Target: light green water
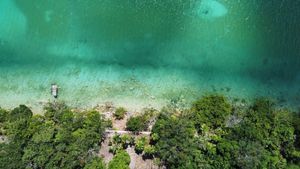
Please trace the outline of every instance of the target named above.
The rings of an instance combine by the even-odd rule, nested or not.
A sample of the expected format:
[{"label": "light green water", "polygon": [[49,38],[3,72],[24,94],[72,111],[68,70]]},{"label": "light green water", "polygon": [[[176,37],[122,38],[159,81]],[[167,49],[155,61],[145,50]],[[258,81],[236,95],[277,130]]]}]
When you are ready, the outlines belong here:
[{"label": "light green water", "polygon": [[187,101],[195,98],[204,93],[214,91],[221,92],[233,97],[251,98],[259,96],[269,96],[296,105],[300,103],[300,19],[300,1],[293,2],[289,0],[273,0],[267,1],[255,0],[103,0],[0,0],[0,105],[4,107],[13,107],[23,102],[37,108],[41,102],[52,98],[49,92],[51,83],[56,83],[61,87],[59,99],[63,100],[72,105],[81,106],[90,106],[107,101],[136,106],[160,105],[173,98],[184,97]]}]

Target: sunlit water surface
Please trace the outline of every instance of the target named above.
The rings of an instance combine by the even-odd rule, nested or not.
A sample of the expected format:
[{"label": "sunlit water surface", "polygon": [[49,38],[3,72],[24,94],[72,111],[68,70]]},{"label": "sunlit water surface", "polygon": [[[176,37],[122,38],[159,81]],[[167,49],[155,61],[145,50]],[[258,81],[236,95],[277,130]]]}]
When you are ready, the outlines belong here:
[{"label": "sunlit water surface", "polygon": [[107,101],[111,101],[128,106],[156,106],[161,105],[174,98],[181,98],[187,101],[192,100],[207,92],[220,92],[232,97],[239,97],[249,99],[259,96],[270,96],[283,104],[300,105],[300,1],[281,0],[171,0],[27,0],[0,0],[0,106],[10,108],[22,103],[35,107],[40,107],[41,103],[52,98],[49,91],[51,83],[57,83],[60,87],[59,99],[75,106],[84,107]]}]

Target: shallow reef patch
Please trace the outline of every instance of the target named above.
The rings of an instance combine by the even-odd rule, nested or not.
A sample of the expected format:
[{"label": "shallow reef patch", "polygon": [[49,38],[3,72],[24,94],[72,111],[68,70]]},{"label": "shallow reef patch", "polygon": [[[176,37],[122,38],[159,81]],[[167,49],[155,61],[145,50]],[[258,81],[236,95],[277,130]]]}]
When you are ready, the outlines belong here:
[{"label": "shallow reef patch", "polygon": [[225,16],[228,12],[228,9],[221,3],[215,0],[203,0],[199,2],[199,5],[197,5],[197,15],[203,19],[212,19],[221,17]]}]

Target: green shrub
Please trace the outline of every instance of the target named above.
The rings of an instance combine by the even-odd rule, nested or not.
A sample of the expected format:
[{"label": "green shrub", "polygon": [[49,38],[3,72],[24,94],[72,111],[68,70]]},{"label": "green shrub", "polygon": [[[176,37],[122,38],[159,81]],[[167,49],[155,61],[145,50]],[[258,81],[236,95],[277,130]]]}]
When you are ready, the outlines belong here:
[{"label": "green shrub", "polygon": [[142,116],[138,116],[136,117],[130,117],[127,122],[126,125],[127,130],[131,131],[135,133],[139,133],[137,132],[145,130],[147,129],[147,123]]},{"label": "green shrub", "polygon": [[114,135],[112,139],[114,144],[120,144],[122,140],[121,139],[121,135],[119,134],[115,134],[117,135]]},{"label": "green shrub", "polygon": [[66,112],[70,111],[70,109],[65,103],[61,102],[50,102],[44,107],[45,115],[46,118],[54,120],[55,122],[59,122],[59,121],[61,117],[61,115],[62,115]]},{"label": "green shrub", "polygon": [[135,133],[138,133],[139,131],[143,131],[147,130],[150,122],[155,120],[155,116],[156,117],[158,113],[157,110],[153,109],[144,109],[142,114],[139,115],[134,117],[130,117],[127,122],[126,125],[127,130],[131,131]]},{"label": "green shrub", "polygon": [[122,150],[118,151],[111,161],[110,161],[108,165],[108,169],[129,169],[130,160],[130,156],[129,155],[126,151]]},{"label": "green shrub", "polygon": [[[295,142],[295,146],[300,152],[300,111],[298,114],[294,114],[293,121],[293,126],[295,130],[296,139]],[[300,164],[300,161],[299,162]]]},{"label": "green shrub", "polygon": [[87,163],[84,168],[85,169],[106,169],[106,168],[105,164],[101,158],[97,157],[94,158]]},{"label": "green shrub", "polygon": [[151,142],[156,143],[159,139],[159,135],[156,133],[152,133],[151,136]]},{"label": "green shrub", "polygon": [[110,148],[109,151],[114,154],[118,151],[121,150],[126,149],[129,145],[133,145],[134,143],[134,138],[131,136],[127,134],[122,135],[122,136],[118,134],[117,134],[113,136],[111,141],[109,143]]},{"label": "green shrub", "polygon": [[216,128],[224,126],[226,118],[229,116],[232,111],[232,107],[228,100],[224,96],[220,95],[208,95],[203,97],[199,100],[194,103],[191,110],[192,112],[192,118],[191,116],[192,121],[194,121],[196,129],[199,131],[201,130],[201,125],[204,124],[212,128]]},{"label": "green shrub", "polygon": [[0,168],[25,168],[29,166],[34,166],[34,168],[55,168],[67,168],[71,169],[80,168],[84,168],[85,164],[94,166],[96,162],[90,161],[93,154],[99,150],[99,143],[104,132],[104,127],[103,122],[99,113],[94,111],[82,112],[77,112],[75,113],[66,108],[52,107],[46,110],[45,116],[37,115],[32,116],[31,110],[25,106],[20,105],[9,113],[9,120],[5,126],[9,143],[4,146],[0,145],[1,150],[4,149],[0,153]]},{"label": "green shrub", "polygon": [[20,105],[20,106],[14,109],[9,113],[8,118],[8,119],[10,122],[22,119],[26,120],[31,118],[33,114],[31,110],[26,106],[24,105]]},{"label": "green shrub", "polygon": [[139,154],[143,152],[144,150],[145,144],[146,146],[146,141],[147,141],[146,137],[139,137],[141,138],[137,138],[135,141],[135,150],[137,154]]},{"label": "green shrub", "polygon": [[120,120],[124,118],[126,113],[126,109],[122,107],[118,107],[120,108],[117,108],[114,114],[114,117],[118,120]]},{"label": "green shrub", "polygon": [[6,121],[7,119],[8,112],[1,108],[0,109],[0,123],[2,123]]},{"label": "green shrub", "polygon": [[112,120],[110,119],[108,119],[104,121],[104,126],[105,124],[106,128],[110,128],[110,130],[113,126]]},{"label": "green shrub", "polygon": [[155,147],[151,145],[148,145],[144,146],[144,153],[143,157],[149,159],[149,158],[152,159],[155,154],[156,150],[155,152]]},{"label": "green shrub", "polygon": [[122,150],[123,150],[123,146],[120,144],[112,144],[109,148],[109,152],[115,154],[119,151]]},{"label": "green shrub", "polygon": [[291,164],[287,166],[287,169],[300,169],[300,164],[296,165],[298,164]]},{"label": "green shrub", "polygon": [[259,114],[265,116],[269,118],[271,118],[273,110],[274,110],[274,104],[275,106],[274,102],[267,98],[259,98],[257,99],[256,99],[250,109],[251,109],[256,112],[257,112],[261,113]]},{"label": "green shrub", "polygon": [[0,108],[0,136],[3,135],[5,135],[5,132],[4,125],[7,120],[7,118],[8,112],[3,109]]},{"label": "green shrub", "polygon": [[127,134],[125,134],[121,136],[121,140],[123,140],[121,142],[124,149],[126,149],[129,145],[133,145],[134,143],[134,138],[131,136]]},{"label": "green shrub", "polygon": [[156,117],[158,113],[157,110],[153,109],[144,109],[142,114],[139,115],[134,117],[130,117],[127,122],[126,125],[126,129],[135,133],[139,133],[138,132],[147,130],[150,123],[155,120]]},{"label": "green shrub", "polygon": [[182,116],[178,117],[163,113],[159,115],[157,120],[152,130],[152,136],[156,136],[156,140],[154,145],[157,152],[155,153],[157,157],[159,157],[163,164],[168,168],[174,169],[181,168],[206,168],[208,167],[197,165],[202,163],[202,155],[197,148],[197,144],[195,144],[194,140],[195,133],[195,129],[192,121]]}]

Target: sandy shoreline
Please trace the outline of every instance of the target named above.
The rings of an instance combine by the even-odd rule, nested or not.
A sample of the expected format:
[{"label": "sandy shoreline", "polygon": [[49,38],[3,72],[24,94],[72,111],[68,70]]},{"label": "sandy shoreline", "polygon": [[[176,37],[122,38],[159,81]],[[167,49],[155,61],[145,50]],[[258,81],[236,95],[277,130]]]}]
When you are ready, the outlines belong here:
[{"label": "sandy shoreline", "polygon": [[103,100],[101,99],[92,101],[84,104],[82,103],[79,104],[73,101],[60,99],[38,99],[36,100],[28,100],[23,103],[21,102],[17,103],[19,102],[0,103],[0,107],[5,109],[10,110],[22,104],[26,105],[28,107],[32,110],[34,114],[43,114],[43,109],[46,104],[50,102],[63,102],[65,103],[73,109],[75,109],[81,111],[102,107],[107,106],[105,105],[110,104],[114,107],[125,107],[128,111],[133,112],[139,112],[143,110],[145,108],[153,108],[158,110],[167,105],[169,101],[167,100],[150,99],[150,100],[128,99],[111,99]]},{"label": "sandy shoreline", "polygon": [[265,96],[280,100],[293,105],[299,106],[300,100],[300,96],[299,79],[289,85],[283,82],[277,81],[268,81],[268,83],[256,79],[239,73],[233,74],[204,74],[200,75],[193,71],[187,71],[183,69],[161,68],[157,69],[151,68],[146,68],[126,69],[123,67],[114,66],[92,67],[85,66],[81,67],[72,64],[54,69],[45,70],[40,67],[19,67],[15,69],[11,67],[1,70],[6,73],[0,75],[0,107],[7,109],[11,109],[23,103],[32,109],[36,113],[42,113],[44,103],[55,100],[50,93],[50,89],[52,82],[59,85],[58,100],[63,101],[71,107],[82,109],[89,109],[107,102],[112,102],[117,106],[125,107],[132,111],[138,111],[145,107],[152,107],[158,109],[164,106],[172,100],[181,97],[185,99],[187,103],[191,103],[202,95],[211,92],[223,94],[230,98],[236,98],[250,100],[257,97]]},{"label": "sandy shoreline", "polygon": [[[153,95],[152,98],[143,98],[145,99],[139,98],[126,97],[114,98],[95,98],[89,99],[85,101],[78,101],[77,99],[67,98],[68,99],[61,98],[55,99],[50,97],[46,98],[33,98],[29,99],[25,97],[21,100],[20,97],[16,97],[16,101],[12,99],[4,101],[0,99],[0,107],[4,109],[11,110],[16,107],[22,104],[30,108],[34,114],[43,114],[44,110],[43,109],[46,104],[50,102],[63,102],[71,108],[80,111],[89,110],[93,109],[100,110],[105,106],[110,105],[115,108],[118,107],[124,107],[127,111],[132,112],[142,112],[143,109],[148,108],[153,108],[159,110],[164,107],[171,103],[171,98],[157,98]],[[298,104],[300,97],[293,100],[284,100],[286,99],[281,100],[275,97],[268,97],[277,103],[279,107],[284,107],[288,108],[292,110],[297,110],[300,108]],[[182,99],[181,103],[187,106],[194,102],[198,97],[181,96],[176,97]],[[218,93],[223,94],[229,98],[233,103],[235,99],[245,100],[250,103],[253,98],[249,97],[248,98],[244,97],[240,97],[232,96],[230,94]],[[201,93],[197,96],[201,97]]]}]

